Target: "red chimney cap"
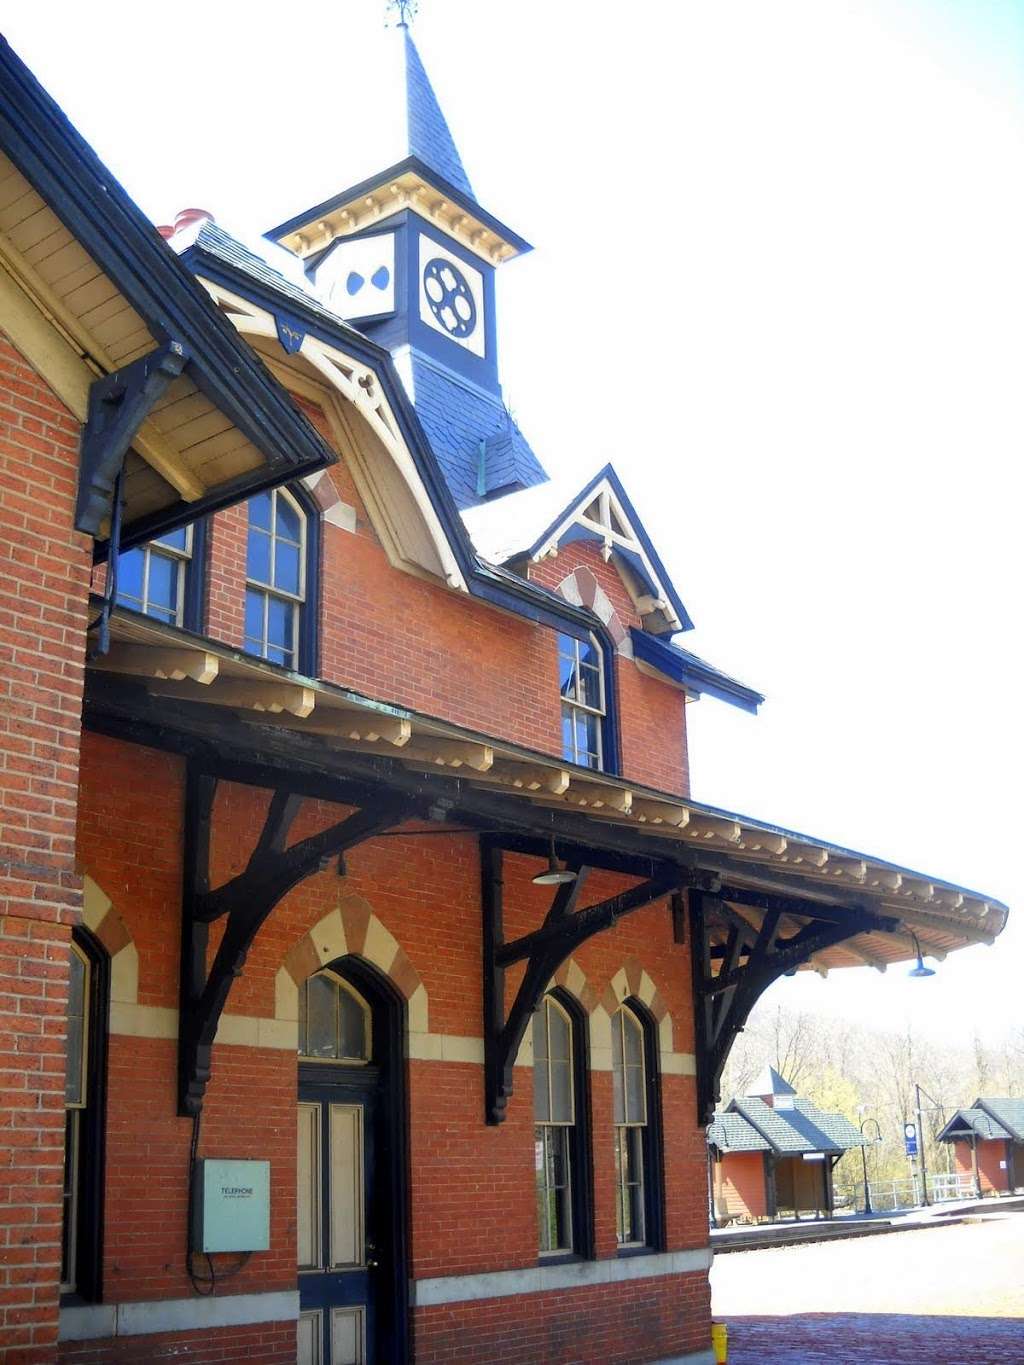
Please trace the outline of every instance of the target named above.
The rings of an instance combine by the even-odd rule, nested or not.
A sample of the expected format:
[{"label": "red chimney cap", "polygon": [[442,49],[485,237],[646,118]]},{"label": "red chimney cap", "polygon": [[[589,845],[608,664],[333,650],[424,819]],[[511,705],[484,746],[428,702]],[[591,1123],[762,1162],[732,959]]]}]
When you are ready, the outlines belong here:
[{"label": "red chimney cap", "polygon": [[210,211],[200,208],[186,208],[175,214],[174,225],[174,231],[178,232],[193,224],[209,220],[214,222],[214,216]]}]

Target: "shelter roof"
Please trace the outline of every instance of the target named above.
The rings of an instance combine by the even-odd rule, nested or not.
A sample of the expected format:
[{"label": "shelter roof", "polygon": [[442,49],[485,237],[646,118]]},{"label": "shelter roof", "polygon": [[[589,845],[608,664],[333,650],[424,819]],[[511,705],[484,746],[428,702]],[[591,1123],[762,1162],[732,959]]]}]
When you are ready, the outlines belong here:
[{"label": "shelter roof", "polygon": [[1024,1098],[980,1098],[975,1101],[975,1105],[992,1116],[995,1121],[1007,1130],[1010,1136],[1017,1142],[1024,1142]]},{"label": "shelter roof", "polygon": [[990,1139],[1005,1140],[1013,1135],[990,1115],[980,1108],[959,1108],[938,1135],[938,1141],[950,1142],[972,1135],[979,1139],[986,1140]]},{"label": "shelter roof", "polygon": [[717,1113],[708,1128],[707,1137],[708,1144],[723,1153],[730,1152],[765,1151],[772,1150],[771,1145],[742,1114],[730,1111]]},{"label": "shelter roof", "polygon": [[792,1108],[778,1109],[767,1105],[761,1098],[747,1097],[733,1099],[726,1112],[738,1114],[763,1138],[777,1155],[790,1155],[808,1152],[839,1154],[851,1148],[865,1145],[866,1140],[852,1123],[841,1115],[820,1110],[809,1101],[794,1099]]}]

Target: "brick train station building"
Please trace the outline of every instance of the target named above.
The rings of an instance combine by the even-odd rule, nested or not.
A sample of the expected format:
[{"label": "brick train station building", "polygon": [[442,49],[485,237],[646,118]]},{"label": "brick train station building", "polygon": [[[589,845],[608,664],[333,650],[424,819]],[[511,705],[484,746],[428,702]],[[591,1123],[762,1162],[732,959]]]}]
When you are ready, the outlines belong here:
[{"label": "brick train station building", "polygon": [[985,896],[694,800],[687,767],[686,708],[701,696],[755,710],[761,699],[678,644],[692,622],[615,469],[558,489],[504,406],[498,375],[494,274],[529,245],[478,203],[407,29],[398,31],[409,141],[380,173],[293,217],[251,247],[196,210],[160,231],[147,221],[11,49],[0,46],[0,717],[0,996],[3,1030],[0,1346],[5,1361],[386,1362],[709,1361],[709,1255],[706,1136],[728,1047],[764,988],[787,971],[898,962],[996,937],[1006,909]]}]

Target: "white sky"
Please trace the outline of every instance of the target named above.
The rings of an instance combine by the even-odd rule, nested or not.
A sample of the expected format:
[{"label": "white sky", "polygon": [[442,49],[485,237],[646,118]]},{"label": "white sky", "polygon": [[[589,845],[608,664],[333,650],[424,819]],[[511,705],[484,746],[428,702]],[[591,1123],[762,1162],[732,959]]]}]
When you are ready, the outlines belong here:
[{"label": "white sky", "polygon": [[[708,699],[690,710],[694,795],[1021,902],[1019,559],[1022,327],[1024,316],[1024,5],[1014,0],[776,0],[554,4],[549,0],[424,0],[414,33],[481,202],[538,248],[501,271],[499,325],[506,396],[549,470],[587,473],[613,459],[697,624],[684,643],[769,696],[757,720]],[[309,1],[298,8],[221,1],[203,6],[49,2],[10,13],[5,34],[145,210],[159,223],[187,204],[210,208],[225,225],[263,229],[355,180],[378,128],[369,73],[382,40],[380,0]],[[910,1010],[926,1029],[954,1034],[1019,1024],[1024,926],[1013,920],[996,947],[959,952],[928,983],[862,970],[782,982],[767,997],[899,1023]]]}]

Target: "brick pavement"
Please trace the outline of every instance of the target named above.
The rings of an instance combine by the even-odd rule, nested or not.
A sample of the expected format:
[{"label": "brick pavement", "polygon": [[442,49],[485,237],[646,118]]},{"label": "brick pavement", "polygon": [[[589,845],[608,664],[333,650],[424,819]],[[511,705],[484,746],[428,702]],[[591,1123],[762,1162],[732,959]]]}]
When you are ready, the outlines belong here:
[{"label": "brick pavement", "polygon": [[1024,1365],[1024,1323],[1021,1319],[865,1314],[804,1314],[797,1317],[729,1317],[729,1365],[759,1365],[782,1361],[789,1365],[815,1365],[819,1362],[842,1365],[846,1362],[870,1362],[874,1365],[899,1365],[903,1362],[927,1365]]},{"label": "brick pavement", "polygon": [[713,1312],[730,1327],[729,1365],[753,1365],[870,1362],[874,1365],[964,1365],[1024,1365],[1024,1213],[1006,1213],[968,1223],[838,1242],[737,1252],[715,1261],[712,1272]]}]

